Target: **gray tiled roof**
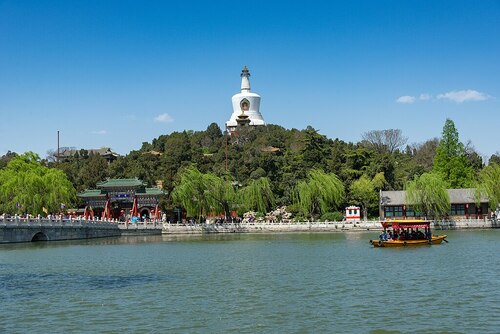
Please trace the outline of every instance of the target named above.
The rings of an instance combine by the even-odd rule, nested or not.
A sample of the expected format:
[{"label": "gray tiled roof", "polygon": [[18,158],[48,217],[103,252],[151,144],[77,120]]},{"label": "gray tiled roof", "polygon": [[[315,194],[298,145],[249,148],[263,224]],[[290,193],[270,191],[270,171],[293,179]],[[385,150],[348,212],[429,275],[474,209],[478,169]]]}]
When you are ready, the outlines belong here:
[{"label": "gray tiled roof", "polygon": [[[477,191],[473,188],[469,188],[465,189],[448,189],[448,193],[450,198],[450,202],[453,203],[459,204],[474,203],[476,202],[475,191]],[[480,200],[481,203],[488,203],[489,201],[487,197],[483,195]]]},{"label": "gray tiled roof", "polygon": [[[474,188],[468,188],[464,189],[447,189],[451,204],[458,204],[475,203],[476,201]],[[381,191],[380,196],[380,202],[382,206],[402,205],[409,204],[406,201],[406,191]],[[481,203],[488,203],[488,198],[483,195],[480,200]]]},{"label": "gray tiled roof", "polygon": [[[98,149],[86,149],[87,153],[90,154],[97,154],[103,156],[112,155],[110,156],[118,157],[119,155],[111,150],[110,148],[102,148]],[[69,157],[75,155],[76,153],[80,153],[81,150],[75,149],[64,149],[59,152],[59,157]]]},{"label": "gray tiled roof", "polygon": [[404,205],[406,200],[406,192],[404,191],[381,191],[380,196],[380,202],[383,206],[394,205]]}]

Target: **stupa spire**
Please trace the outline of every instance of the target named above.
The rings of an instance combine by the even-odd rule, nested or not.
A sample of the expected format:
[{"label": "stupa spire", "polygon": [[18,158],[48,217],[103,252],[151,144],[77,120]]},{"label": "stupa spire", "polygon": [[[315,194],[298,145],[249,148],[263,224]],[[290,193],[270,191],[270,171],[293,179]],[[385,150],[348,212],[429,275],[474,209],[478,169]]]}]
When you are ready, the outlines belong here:
[{"label": "stupa spire", "polygon": [[249,92],[250,90],[250,83],[249,81],[250,73],[246,66],[247,65],[245,65],[242,71],[241,76],[242,79],[241,84],[241,92]]},{"label": "stupa spire", "polygon": [[249,80],[250,74],[248,69],[245,65],[241,72],[241,92],[238,93],[232,96],[232,102],[233,112],[230,119],[226,123],[227,129],[231,132],[235,130],[239,126],[243,126],[247,125],[252,126],[266,125],[262,116],[259,110],[261,97],[256,93],[250,91],[250,84]]}]

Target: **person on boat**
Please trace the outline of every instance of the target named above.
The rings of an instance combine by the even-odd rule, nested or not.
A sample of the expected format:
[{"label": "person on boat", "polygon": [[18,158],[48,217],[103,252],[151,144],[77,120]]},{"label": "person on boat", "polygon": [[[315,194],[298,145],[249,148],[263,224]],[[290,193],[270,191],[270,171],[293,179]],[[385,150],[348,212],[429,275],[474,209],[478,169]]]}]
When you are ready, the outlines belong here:
[{"label": "person on boat", "polygon": [[380,234],[379,239],[381,241],[386,241],[388,240],[388,236],[389,236],[386,230],[385,230]]},{"label": "person on boat", "polygon": [[398,230],[394,230],[393,235],[393,240],[398,240],[399,236]]},{"label": "person on boat", "polygon": [[432,238],[432,235],[430,227],[428,229],[426,226],[425,231],[425,238],[429,240],[433,239]]},{"label": "person on boat", "polygon": [[387,240],[392,240],[393,238],[392,232],[389,230],[387,236]]}]

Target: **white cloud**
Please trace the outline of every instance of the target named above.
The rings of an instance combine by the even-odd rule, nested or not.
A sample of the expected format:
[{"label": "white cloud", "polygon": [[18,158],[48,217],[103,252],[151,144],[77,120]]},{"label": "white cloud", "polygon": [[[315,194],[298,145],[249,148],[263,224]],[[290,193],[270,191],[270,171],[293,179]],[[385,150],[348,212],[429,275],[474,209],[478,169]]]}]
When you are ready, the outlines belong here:
[{"label": "white cloud", "polygon": [[423,93],[425,94],[420,94],[419,99],[419,100],[423,101],[427,101],[431,99],[432,97],[432,95],[428,94]]},{"label": "white cloud", "polygon": [[105,130],[94,130],[96,131],[92,131],[92,134],[102,135],[106,135],[107,133],[107,131]]},{"label": "white cloud", "polygon": [[156,122],[165,123],[169,123],[174,121],[174,120],[169,114],[165,113],[163,114],[161,114],[155,117],[154,120]]},{"label": "white cloud", "polygon": [[458,91],[452,91],[445,93],[437,95],[437,99],[446,99],[457,103],[461,103],[469,101],[483,101],[491,98],[490,96],[484,93],[473,90],[462,90]]},{"label": "white cloud", "polygon": [[396,102],[398,103],[407,104],[411,104],[415,102],[416,98],[414,96],[410,96],[406,95],[407,96],[402,96],[397,99]]}]

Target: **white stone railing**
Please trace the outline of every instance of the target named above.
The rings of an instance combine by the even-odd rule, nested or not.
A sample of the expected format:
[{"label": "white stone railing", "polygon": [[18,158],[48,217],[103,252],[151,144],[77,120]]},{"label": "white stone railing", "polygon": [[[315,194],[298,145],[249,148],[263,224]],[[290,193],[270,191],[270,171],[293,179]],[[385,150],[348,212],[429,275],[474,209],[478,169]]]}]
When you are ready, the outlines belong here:
[{"label": "white stone railing", "polygon": [[94,219],[76,218],[70,217],[68,218],[59,216],[50,218],[38,216],[9,216],[4,215],[0,217],[0,226],[4,227],[9,226],[29,226],[58,227],[62,226],[81,227],[95,226],[96,227],[113,227],[117,226],[117,222],[113,220],[104,220]]},{"label": "white stone railing", "polygon": [[[166,233],[190,233],[213,232],[263,232],[267,231],[271,232],[316,231],[356,231],[379,230],[383,229],[381,222],[377,220],[378,221],[333,222],[271,222],[261,221],[233,223],[232,222],[224,223],[205,223],[201,224],[195,223],[163,223],[163,231]],[[431,227],[435,229],[453,229],[488,228],[497,227],[493,221],[485,219],[468,219],[470,220],[444,221],[432,221]]]},{"label": "white stone railing", "polygon": [[122,229],[131,230],[135,230],[156,229],[162,229],[163,227],[163,223],[159,221],[155,220],[151,220],[153,221],[137,222],[119,222],[117,223],[119,228]]}]

